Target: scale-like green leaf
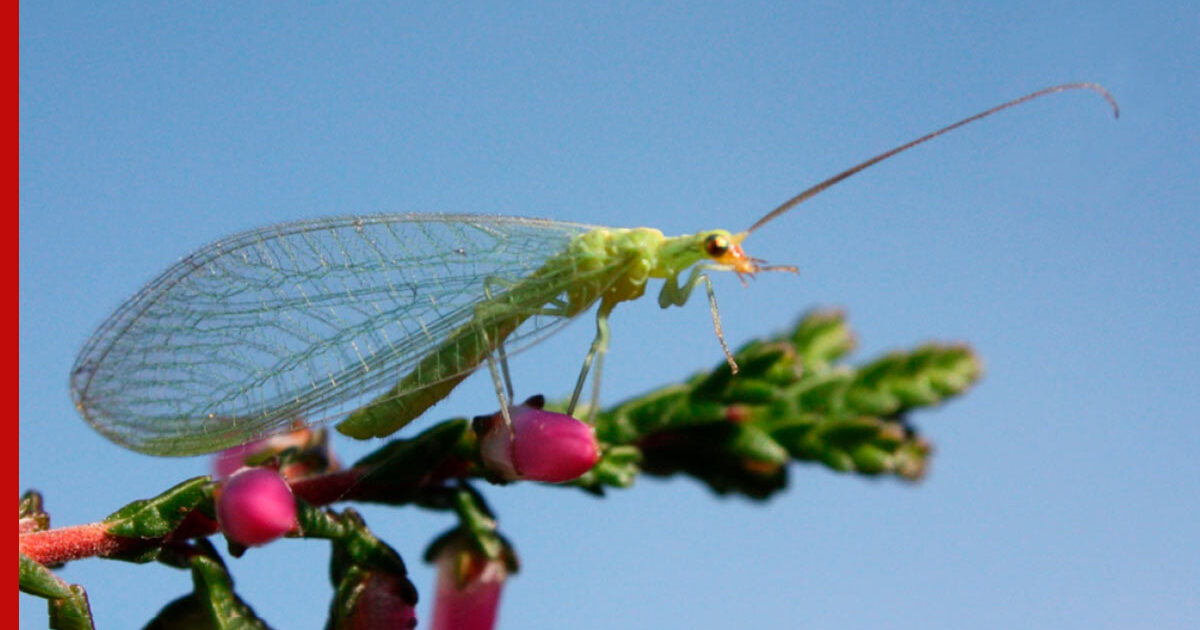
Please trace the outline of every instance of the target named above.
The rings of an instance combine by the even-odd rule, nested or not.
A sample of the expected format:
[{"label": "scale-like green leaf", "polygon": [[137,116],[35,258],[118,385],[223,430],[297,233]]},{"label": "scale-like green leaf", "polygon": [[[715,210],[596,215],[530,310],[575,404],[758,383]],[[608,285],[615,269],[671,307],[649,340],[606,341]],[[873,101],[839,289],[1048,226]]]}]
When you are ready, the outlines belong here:
[{"label": "scale-like green leaf", "polygon": [[156,497],[130,503],[104,519],[109,534],[132,538],[156,538],[164,536],[173,531],[191,511],[207,500],[211,500],[211,480],[207,477],[197,477],[180,483]]}]

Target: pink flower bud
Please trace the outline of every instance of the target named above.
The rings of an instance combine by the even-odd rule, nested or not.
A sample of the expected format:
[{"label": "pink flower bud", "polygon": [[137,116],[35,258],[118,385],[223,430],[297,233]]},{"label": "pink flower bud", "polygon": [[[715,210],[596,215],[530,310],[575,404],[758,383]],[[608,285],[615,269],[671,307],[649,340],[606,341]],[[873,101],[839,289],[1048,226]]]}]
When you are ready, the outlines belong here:
[{"label": "pink flower bud", "polygon": [[436,558],[438,569],[437,589],[432,616],[432,630],[490,630],[494,627],[503,584],[507,577],[508,571],[504,561],[499,559],[490,560],[462,545],[451,544],[441,551]]},{"label": "pink flower bud", "polygon": [[591,469],[599,459],[599,448],[593,427],[569,415],[545,411],[541,407],[543,399],[536,395],[521,405],[510,407],[512,426],[511,434],[501,414],[476,418],[474,426],[479,438],[481,456],[486,467],[506,480],[522,479],[555,483],[566,482],[577,478]]},{"label": "pink flower bud", "polygon": [[290,487],[280,474],[274,470],[262,468],[244,468],[228,479],[217,495],[216,506],[218,521],[227,537],[240,544],[247,546],[259,546],[271,541],[296,528],[297,524],[297,510],[295,500]]}]

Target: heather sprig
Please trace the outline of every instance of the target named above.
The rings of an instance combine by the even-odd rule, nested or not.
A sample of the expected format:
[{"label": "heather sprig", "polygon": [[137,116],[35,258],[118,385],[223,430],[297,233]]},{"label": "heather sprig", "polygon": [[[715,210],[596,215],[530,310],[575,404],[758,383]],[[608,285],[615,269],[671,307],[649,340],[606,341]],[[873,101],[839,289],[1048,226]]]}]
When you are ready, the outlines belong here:
[{"label": "heather sprig", "polygon": [[[434,610],[434,627],[492,627],[503,585],[519,568],[514,546],[499,533],[498,518],[474,485],[536,482],[559,488],[580,488],[594,494],[631,487],[640,474],[692,476],[716,492],[766,500],[787,487],[792,462],[815,463],[837,472],[914,481],[925,475],[932,447],[912,423],[913,412],[940,404],[965,392],[981,375],[980,361],[966,345],[929,343],[852,365],[845,362],[856,341],[840,311],[817,311],[804,316],[788,331],[744,345],[734,353],[738,373],[724,360],[711,369],[596,412],[594,426],[562,414],[562,404],[543,404],[540,396],[510,410],[510,425],[497,413],[438,422],[412,437],[394,439],[347,467],[341,468],[323,433],[307,430],[227,454],[220,468],[222,478],[241,463],[255,466],[218,481],[205,476],[185,481],[153,498],[132,502],[98,523],[54,529],[36,491],[22,495],[19,508],[20,588],[48,600],[53,628],[91,628],[90,612],[83,588],[59,580],[50,568],[87,557],[163,563],[193,572],[194,592],[166,606],[150,627],[203,618],[212,627],[266,628],[237,595],[225,564],[206,539],[223,525],[236,558],[280,535],[333,541],[331,577],[335,588],[327,628],[412,627],[417,594],[399,555],[370,531],[354,509],[335,512],[322,507],[339,501],[420,507],[453,513],[459,523],[430,544],[425,560],[440,567]],[[239,476],[254,482],[239,489]]]}]

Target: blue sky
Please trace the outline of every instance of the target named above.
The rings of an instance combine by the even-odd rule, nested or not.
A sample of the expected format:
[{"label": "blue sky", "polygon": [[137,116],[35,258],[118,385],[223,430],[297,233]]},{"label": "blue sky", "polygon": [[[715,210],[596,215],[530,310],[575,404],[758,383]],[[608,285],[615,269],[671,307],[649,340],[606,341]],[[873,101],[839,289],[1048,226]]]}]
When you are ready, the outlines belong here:
[{"label": "blue sky", "polygon": [[[752,255],[800,267],[800,276],[762,277],[745,290],[730,276],[715,280],[726,332],[733,344],[783,328],[811,306],[842,306],[861,337],[859,358],[932,339],[969,341],[986,361],[986,377],[966,398],[914,419],[938,447],[928,479],[916,486],[843,477],[815,467],[795,467],[790,491],[765,504],[716,498],[690,480],[648,481],[603,500],[536,486],[485,490],[525,564],[504,595],[500,627],[716,628],[729,626],[879,628],[1193,628],[1200,624],[1199,334],[1200,294],[1200,10],[1188,2],[900,3],[868,8],[815,3],[429,5],[115,4],[47,2],[20,6],[20,489],[39,489],[56,525],[84,523],[206,470],[205,459],[158,459],[121,450],[87,427],[70,405],[66,376],[80,346],[113,308],[171,263],[207,242],[243,229],[328,214],[414,211],[499,213],[683,232],[719,227],[738,230],[811,183],[910,138],[993,104],[1051,84],[1082,80],[1102,82],[1121,100],[1122,119],[1113,121],[1103,101],[1085,92],[1054,96],[967,128],[850,179],[746,241]],[[613,402],[721,361],[703,300],[666,312],[649,300],[616,310],[602,396]],[[277,628],[321,628],[328,598],[324,544],[288,540],[230,563],[242,594]],[[184,572],[91,560],[67,566],[62,577],[86,586],[100,627],[137,627],[190,584]],[[519,388],[558,397],[568,392],[592,331],[581,321],[513,361]],[[418,559],[427,541],[452,523],[444,514],[366,509],[368,524],[408,559],[427,620],[432,574]],[[485,380],[472,379],[431,412],[436,419],[492,411],[496,402]],[[43,602],[20,596],[21,628],[45,627]],[[337,447],[349,458],[366,447],[341,441]]]}]

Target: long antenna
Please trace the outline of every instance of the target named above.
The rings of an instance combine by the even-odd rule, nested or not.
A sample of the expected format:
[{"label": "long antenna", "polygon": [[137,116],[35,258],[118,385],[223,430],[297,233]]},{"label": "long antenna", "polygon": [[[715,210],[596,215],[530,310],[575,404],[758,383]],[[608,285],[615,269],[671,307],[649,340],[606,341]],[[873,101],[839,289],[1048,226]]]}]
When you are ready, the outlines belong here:
[{"label": "long antenna", "polygon": [[1105,88],[1096,83],[1069,83],[1046,88],[996,106],[937,130],[876,156],[831,177],[807,189],[788,200],[761,218],[746,231],[747,234],[841,181],[884,160],[948,132],[1001,111],[1050,94],[1072,90],[1087,89],[1096,92],[1108,101],[1113,110],[1114,117],[1119,118],[1119,108],[1117,102]]}]

